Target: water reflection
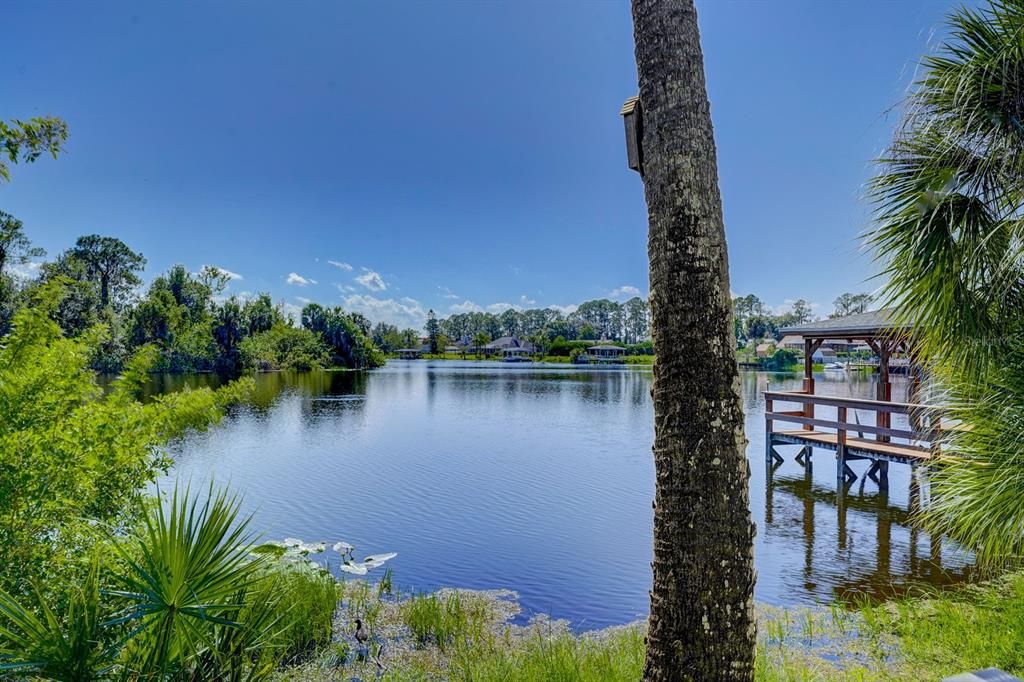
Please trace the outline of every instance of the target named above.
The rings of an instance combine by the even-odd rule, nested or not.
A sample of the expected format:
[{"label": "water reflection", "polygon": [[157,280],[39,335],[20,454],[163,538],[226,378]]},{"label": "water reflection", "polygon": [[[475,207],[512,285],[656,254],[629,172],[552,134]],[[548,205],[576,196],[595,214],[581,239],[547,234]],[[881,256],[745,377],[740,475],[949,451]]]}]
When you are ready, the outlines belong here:
[{"label": "water reflection", "polygon": [[[396,550],[395,579],[403,588],[428,589],[444,586],[515,589],[529,612],[551,613],[585,629],[629,621],[647,613],[650,576],[653,485],[651,375],[648,369],[406,361],[371,372],[278,373],[257,376],[253,403],[233,410],[220,428],[192,436],[176,448],[176,475],[227,482],[245,495],[246,510],[255,513],[255,526],[271,536],[353,542],[361,551]],[[914,501],[909,467],[891,466],[887,493],[869,481],[840,500],[835,493],[834,459],[819,451],[805,469],[786,451],[784,465],[765,475],[763,390],[799,388],[797,375],[744,372],[742,383],[751,468],[751,506],[756,525],[757,600],[779,605],[806,604],[855,593],[882,597],[916,582],[943,585],[969,576],[965,554],[911,528],[907,518]],[[819,393],[869,398],[875,389],[871,375],[819,376]],[[148,389],[154,394],[190,385],[216,385],[216,377],[157,377]]]}]

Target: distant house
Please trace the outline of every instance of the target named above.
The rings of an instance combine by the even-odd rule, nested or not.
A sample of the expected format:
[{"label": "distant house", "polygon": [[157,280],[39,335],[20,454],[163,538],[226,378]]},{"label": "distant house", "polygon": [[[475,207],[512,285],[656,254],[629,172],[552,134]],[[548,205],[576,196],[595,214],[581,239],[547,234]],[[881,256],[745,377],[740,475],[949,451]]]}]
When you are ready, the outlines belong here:
[{"label": "distant house", "polygon": [[815,363],[825,364],[835,362],[837,361],[837,357],[835,351],[830,348],[825,348],[823,347],[816,350],[812,355],[812,361]]},{"label": "distant house", "polygon": [[404,359],[408,360],[419,359],[422,355],[422,350],[418,348],[405,348],[399,349],[396,352],[400,359]]},{"label": "distant house", "polygon": [[761,343],[756,346],[755,350],[757,358],[765,358],[770,357],[774,352],[776,346],[772,343]]},{"label": "distant house", "polygon": [[506,350],[511,349],[521,349],[526,353],[534,353],[535,349],[534,345],[528,341],[522,340],[517,337],[511,336],[505,336],[494,340],[482,348],[482,352],[487,355],[503,355]]},{"label": "distant house", "polygon": [[528,349],[521,347],[510,347],[502,350],[502,360],[508,362],[516,362],[529,361],[531,353]]},{"label": "distant house", "polygon": [[622,363],[625,352],[623,347],[612,344],[603,343],[587,348],[588,354],[591,361],[601,363]]},{"label": "distant house", "polygon": [[797,351],[802,351],[804,348],[804,339],[798,335],[786,335],[779,341],[778,346],[782,348]]}]

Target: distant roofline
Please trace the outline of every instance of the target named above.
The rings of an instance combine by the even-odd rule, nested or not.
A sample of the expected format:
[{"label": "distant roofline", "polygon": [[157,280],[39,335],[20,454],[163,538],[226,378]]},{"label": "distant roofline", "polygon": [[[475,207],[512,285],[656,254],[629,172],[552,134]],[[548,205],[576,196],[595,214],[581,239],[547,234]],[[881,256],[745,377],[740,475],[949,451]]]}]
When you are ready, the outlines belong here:
[{"label": "distant roofline", "polygon": [[779,333],[784,336],[794,336],[830,340],[860,339],[890,336],[894,333],[905,333],[911,331],[911,327],[894,324],[895,309],[888,308],[836,318],[828,319],[780,328]]}]

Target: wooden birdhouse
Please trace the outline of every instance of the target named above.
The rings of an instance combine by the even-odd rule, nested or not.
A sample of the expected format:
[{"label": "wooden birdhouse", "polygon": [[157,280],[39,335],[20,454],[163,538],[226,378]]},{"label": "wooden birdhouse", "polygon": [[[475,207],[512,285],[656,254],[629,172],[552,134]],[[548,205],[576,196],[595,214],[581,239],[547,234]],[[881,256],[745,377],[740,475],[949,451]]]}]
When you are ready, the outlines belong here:
[{"label": "wooden birdhouse", "polygon": [[624,120],[627,154],[627,162],[629,168],[643,174],[642,167],[643,160],[641,143],[643,131],[642,126],[642,116],[639,96],[634,96],[626,100],[620,112]]}]

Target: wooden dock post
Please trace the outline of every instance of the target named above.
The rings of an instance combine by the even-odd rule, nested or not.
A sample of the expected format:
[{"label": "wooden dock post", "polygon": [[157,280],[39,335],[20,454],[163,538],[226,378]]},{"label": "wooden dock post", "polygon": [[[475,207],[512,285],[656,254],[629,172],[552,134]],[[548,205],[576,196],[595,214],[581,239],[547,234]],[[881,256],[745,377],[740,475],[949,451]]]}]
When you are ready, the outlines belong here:
[{"label": "wooden dock post", "polygon": [[842,494],[846,482],[847,474],[846,475],[847,467],[845,459],[847,439],[847,432],[845,428],[845,424],[847,420],[847,408],[844,406],[837,406],[837,421],[840,426],[837,429],[836,437],[837,447],[836,451],[837,469],[837,493]]}]

